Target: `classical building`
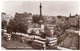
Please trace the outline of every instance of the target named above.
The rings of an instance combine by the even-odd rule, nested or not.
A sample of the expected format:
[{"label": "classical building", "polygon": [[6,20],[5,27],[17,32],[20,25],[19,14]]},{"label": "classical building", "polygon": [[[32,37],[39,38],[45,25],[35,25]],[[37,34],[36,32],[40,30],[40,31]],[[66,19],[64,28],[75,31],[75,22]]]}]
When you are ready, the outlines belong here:
[{"label": "classical building", "polygon": [[15,20],[19,23],[25,23],[23,24],[28,25],[28,27],[31,27],[32,21],[32,14],[30,13],[25,12],[23,13],[16,13],[15,16]]},{"label": "classical building", "polygon": [[77,26],[78,22],[78,19],[80,16],[76,14],[77,15],[71,16],[71,15],[70,13],[69,20],[69,24],[72,26]]},{"label": "classical building", "polygon": [[1,20],[3,20],[7,21],[7,25],[9,23],[10,19],[14,19],[13,18],[12,16],[7,14],[3,12],[1,14]]}]

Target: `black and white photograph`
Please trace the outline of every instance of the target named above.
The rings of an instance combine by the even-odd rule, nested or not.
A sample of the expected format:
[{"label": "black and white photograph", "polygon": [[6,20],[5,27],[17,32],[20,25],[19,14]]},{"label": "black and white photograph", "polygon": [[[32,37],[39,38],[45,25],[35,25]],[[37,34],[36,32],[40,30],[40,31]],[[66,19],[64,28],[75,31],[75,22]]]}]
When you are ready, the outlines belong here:
[{"label": "black and white photograph", "polygon": [[58,1],[54,0],[52,1],[46,0],[30,0],[32,1],[26,0],[27,1],[23,0],[19,1],[17,0],[13,1],[7,0],[2,2],[1,20],[1,49],[4,50],[80,50],[80,1],[62,1],[56,0]]}]

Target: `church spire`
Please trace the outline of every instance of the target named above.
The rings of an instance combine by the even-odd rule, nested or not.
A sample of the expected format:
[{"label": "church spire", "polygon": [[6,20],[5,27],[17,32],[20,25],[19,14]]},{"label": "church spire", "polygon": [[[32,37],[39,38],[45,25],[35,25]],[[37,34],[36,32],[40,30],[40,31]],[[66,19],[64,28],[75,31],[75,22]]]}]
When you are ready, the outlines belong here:
[{"label": "church spire", "polygon": [[71,12],[69,16],[70,18],[71,16]]}]

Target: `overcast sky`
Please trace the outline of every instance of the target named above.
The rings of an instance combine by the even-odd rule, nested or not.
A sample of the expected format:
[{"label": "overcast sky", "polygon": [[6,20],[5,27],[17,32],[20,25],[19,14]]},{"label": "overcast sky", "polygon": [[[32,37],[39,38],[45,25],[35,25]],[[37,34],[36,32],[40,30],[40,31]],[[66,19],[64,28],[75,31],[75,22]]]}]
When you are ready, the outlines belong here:
[{"label": "overcast sky", "polygon": [[80,1],[4,1],[2,5],[3,5],[2,11],[7,13],[8,14],[12,15],[12,17],[15,13],[16,12],[23,13],[24,12],[28,12],[34,14],[39,14],[39,6],[41,2],[42,4],[42,13],[43,15],[56,16],[58,15],[69,16],[70,13],[73,15],[77,14],[75,13],[80,14]]}]

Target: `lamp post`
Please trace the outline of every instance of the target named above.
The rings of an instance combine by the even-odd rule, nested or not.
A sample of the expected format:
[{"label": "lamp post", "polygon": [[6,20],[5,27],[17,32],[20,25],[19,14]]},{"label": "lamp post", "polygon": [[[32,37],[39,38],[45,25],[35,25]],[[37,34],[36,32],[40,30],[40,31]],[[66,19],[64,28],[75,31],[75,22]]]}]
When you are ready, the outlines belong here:
[{"label": "lamp post", "polygon": [[80,34],[80,27],[79,22],[80,24],[80,18],[78,18],[78,26],[79,30],[78,39],[78,49],[80,49],[79,46],[80,41],[79,43],[80,36],[79,38]]}]

